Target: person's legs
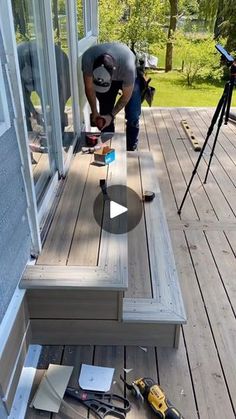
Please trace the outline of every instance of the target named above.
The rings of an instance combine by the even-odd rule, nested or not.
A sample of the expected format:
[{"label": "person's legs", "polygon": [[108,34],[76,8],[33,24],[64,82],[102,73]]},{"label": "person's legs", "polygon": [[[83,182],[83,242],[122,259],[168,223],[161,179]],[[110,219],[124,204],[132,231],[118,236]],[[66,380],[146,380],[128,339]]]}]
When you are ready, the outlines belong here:
[{"label": "person's legs", "polygon": [[131,150],[132,151],[136,149],[138,141],[139,127],[139,119],[141,112],[141,98],[140,83],[138,77],[135,82],[134,89],[131,97],[128,103],[125,108],[126,128],[126,136],[127,150]]},{"label": "person's legs", "polygon": [[30,92],[25,88],[23,84],[22,85],[23,96],[24,102],[25,112],[27,128],[27,131],[33,131],[32,125],[31,122],[31,113],[30,111],[31,107]]},{"label": "person's legs", "polygon": [[64,133],[65,129],[65,128],[68,124],[68,120],[67,113],[65,113],[65,107],[67,100],[68,99],[63,99],[65,98],[60,95],[59,96],[59,104],[60,110],[61,124],[61,128],[62,134]]},{"label": "person's legs", "polygon": [[[97,98],[99,102],[99,107],[100,115],[106,115],[112,112],[113,109],[115,104],[116,99],[118,92],[121,87],[121,83],[119,82],[113,81],[110,88],[108,92],[104,93],[96,93]],[[115,130],[114,122],[113,122],[102,131],[104,132],[114,132]]]},{"label": "person's legs", "polygon": [[65,79],[65,76],[63,72],[62,75],[58,75],[58,86],[59,104],[60,108],[61,124],[61,129],[63,134],[65,130],[65,128],[68,124],[68,116],[66,112],[65,111],[66,104],[71,95],[70,86],[69,81],[70,83],[69,74],[68,75],[68,79]]}]

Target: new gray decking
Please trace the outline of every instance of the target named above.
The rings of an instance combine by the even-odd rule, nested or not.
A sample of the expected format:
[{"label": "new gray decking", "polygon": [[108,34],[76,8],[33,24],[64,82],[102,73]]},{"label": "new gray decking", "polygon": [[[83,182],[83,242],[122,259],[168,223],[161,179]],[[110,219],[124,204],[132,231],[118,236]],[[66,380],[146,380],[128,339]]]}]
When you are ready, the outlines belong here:
[{"label": "new gray decking", "polygon": [[[143,348],[126,346],[93,346],[79,347],[73,346],[45,347],[41,359],[38,374],[40,375],[49,362],[76,365],[70,385],[76,385],[81,361],[97,365],[112,366],[116,368],[116,382],[113,386],[113,391],[124,391],[118,376],[124,369],[134,368],[127,376],[128,381],[141,376],[150,376],[159,381],[170,399],[188,419],[196,419],[235,418],[236,404],[236,325],[235,321],[236,295],[235,277],[236,267],[235,251],[236,247],[236,226],[235,222],[236,200],[235,186],[236,176],[236,126],[231,123],[222,127],[212,162],[207,184],[202,184],[204,177],[209,154],[205,153],[180,216],[176,212],[181,201],[198,155],[193,149],[181,126],[181,120],[186,119],[198,140],[202,143],[212,116],[212,109],[161,109],[143,109],[140,142],[140,151],[152,151],[155,163],[169,228],[184,301],[187,313],[187,324],[181,327],[180,344],[178,349]],[[130,287],[127,292],[127,296],[151,296],[150,283],[145,274],[145,256],[140,283],[135,282],[137,265],[129,260],[129,270],[131,274]],[[145,409],[132,399],[132,409],[127,418],[143,419],[157,417],[150,411]],[[130,246],[135,261],[142,259],[148,250],[141,246]],[[44,417],[62,418],[74,416],[69,410],[62,409],[62,413],[58,415],[43,414]],[[29,408],[27,418],[43,417],[42,415]],[[139,226],[140,230],[147,228],[144,219]],[[128,179],[132,188],[132,180],[128,168]],[[210,139],[207,153],[213,143]],[[73,403],[74,408],[80,409],[78,404]]]},{"label": "new gray decking", "polygon": [[[121,133],[116,133],[111,142],[116,151],[116,160],[108,167],[96,167],[91,156],[76,152],[41,253],[35,265],[27,266],[20,286],[27,289],[27,299],[32,332],[32,342],[42,344],[146,344],[158,346],[178,346],[180,325],[186,321],[186,317],[167,224],[156,171],[151,152],[126,153],[126,143],[122,125],[117,127]],[[129,172],[128,182],[137,193],[141,201],[143,191],[150,190],[155,191],[155,200],[150,203],[142,203],[143,211],[142,222],[129,234],[110,234],[98,226],[93,215],[94,200],[100,191],[98,179],[107,178],[108,185],[127,185],[127,167]],[[143,283],[151,291],[147,296],[145,290],[137,296],[136,287]],[[127,204],[131,212],[132,202]],[[127,289],[127,294],[124,299],[124,293]],[[129,260],[130,272],[127,265]]]}]

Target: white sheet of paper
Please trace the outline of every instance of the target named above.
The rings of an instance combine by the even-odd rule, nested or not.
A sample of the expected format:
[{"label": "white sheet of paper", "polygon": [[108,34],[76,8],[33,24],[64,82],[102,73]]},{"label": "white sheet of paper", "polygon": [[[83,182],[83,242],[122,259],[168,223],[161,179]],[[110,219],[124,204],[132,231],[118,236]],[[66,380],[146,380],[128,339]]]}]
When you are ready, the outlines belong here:
[{"label": "white sheet of paper", "polygon": [[106,392],[109,391],[111,386],[112,380],[114,373],[114,368],[103,367],[95,366],[84,364],[82,364],[79,379],[79,385],[83,390],[100,391]]},{"label": "white sheet of paper", "polygon": [[[44,376],[41,381],[39,386],[32,401],[31,406],[33,406],[37,409],[58,413],[61,405],[61,401],[53,391]],[[73,366],[67,366],[52,364],[50,364],[45,374],[52,386],[56,391],[60,398],[63,398],[64,394],[70,378],[71,374],[73,370]]]}]

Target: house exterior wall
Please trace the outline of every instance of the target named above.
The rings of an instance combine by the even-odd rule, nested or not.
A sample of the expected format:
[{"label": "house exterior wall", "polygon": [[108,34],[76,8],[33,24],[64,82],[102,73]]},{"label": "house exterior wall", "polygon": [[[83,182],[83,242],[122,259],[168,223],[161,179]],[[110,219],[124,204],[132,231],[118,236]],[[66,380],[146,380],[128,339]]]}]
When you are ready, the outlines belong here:
[{"label": "house exterior wall", "polygon": [[27,203],[24,183],[21,168],[21,161],[14,124],[14,112],[8,80],[6,72],[6,59],[1,31],[0,29],[0,58],[4,79],[9,112],[11,124],[10,128],[0,137],[0,239],[0,323],[2,319],[21,276],[30,254],[30,245],[31,241],[29,224],[27,214]]}]

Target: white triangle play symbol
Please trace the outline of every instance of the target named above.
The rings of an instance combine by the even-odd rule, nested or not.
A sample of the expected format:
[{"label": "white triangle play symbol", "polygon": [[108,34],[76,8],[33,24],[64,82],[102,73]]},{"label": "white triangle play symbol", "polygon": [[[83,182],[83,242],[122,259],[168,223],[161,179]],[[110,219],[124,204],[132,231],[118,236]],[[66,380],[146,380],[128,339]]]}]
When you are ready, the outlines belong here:
[{"label": "white triangle play symbol", "polygon": [[110,218],[112,219],[128,211],[128,208],[125,207],[113,201],[110,201]]}]

